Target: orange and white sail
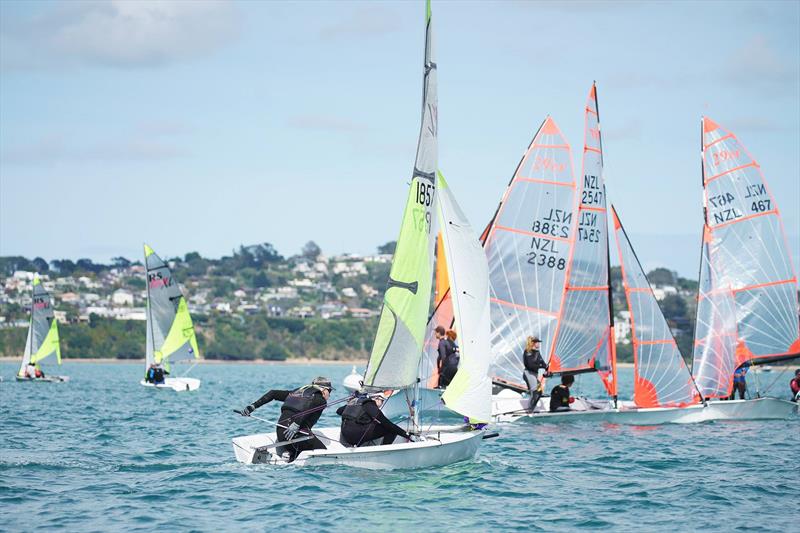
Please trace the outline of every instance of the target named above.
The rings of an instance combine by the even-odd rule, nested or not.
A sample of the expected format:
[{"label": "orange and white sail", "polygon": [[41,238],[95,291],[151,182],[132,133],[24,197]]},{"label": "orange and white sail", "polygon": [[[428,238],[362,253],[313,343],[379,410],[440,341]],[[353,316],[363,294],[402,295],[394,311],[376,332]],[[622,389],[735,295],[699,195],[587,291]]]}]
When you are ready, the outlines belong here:
[{"label": "orange and white sail", "polygon": [[448,268],[442,232],[440,231],[437,237],[436,251],[434,301],[434,310],[427,324],[425,336],[424,353],[420,369],[420,377],[422,386],[435,389],[438,385],[439,375],[437,366],[439,341],[434,334],[434,330],[439,326],[448,329],[452,328],[454,323],[454,315],[453,304],[450,292],[450,285],[448,275]]},{"label": "orange and white sail", "polygon": [[764,362],[800,357],[800,332],[798,328],[797,301],[798,284],[788,251],[788,247],[777,204],[771,194],[758,164],[734,135],[707,117],[702,119],[702,156],[704,224],[695,337],[693,371],[701,392],[707,398],[727,397],[731,394],[733,374],[737,367],[748,362]]},{"label": "orange and white sail", "polygon": [[539,336],[542,340],[542,353],[545,357],[553,353],[558,325],[564,301],[564,291],[577,226],[576,187],[569,145],[553,119],[548,117],[542,124],[522,158],[504,194],[495,216],[484,234],[484,246],[489,264],[491,325],[491,342],[494,361],[490,374],[494,377],[516,384],[522,383],[522,354],[527,336]]},{"label": "orange and white sail", "polygon": [[603,172],[603,155],[596,87],[592,85],[585,108],[585,125],[582,170],[582,178],[577,197],[577,231],[571,258],[568,265],[564,299],[556,330],[556,339],[550,355],[550,372],[574,372],[595,371],[599,372],[610,395],[616,396],[615,361],[615,346],[613,338],[613,315],[611,307],[608,220],[607,203]]},{"label": "orange and white sail", "polygon": [[665,407],[682,407],[699,402],[700,398],[690,372],[685,363],[636,254],[613,206],[612,213],[626,299],[630,313],[631,333],[634,355],[634,401],[639,408]]}]

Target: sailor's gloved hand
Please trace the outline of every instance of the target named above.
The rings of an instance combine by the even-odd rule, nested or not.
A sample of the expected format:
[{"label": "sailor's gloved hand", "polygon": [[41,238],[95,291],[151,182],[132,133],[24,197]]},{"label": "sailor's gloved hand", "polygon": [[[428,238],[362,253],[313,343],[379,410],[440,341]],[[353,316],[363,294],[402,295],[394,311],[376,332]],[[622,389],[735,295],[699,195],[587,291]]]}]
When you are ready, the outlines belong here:
[{"label": "sailor's gloved hand", "polygon": [[287,440],[293,440],[298,433],[300,429],[299,425],[295,422],[293,422],[285,429],[285,436]]},{"label": "sailor's gloved hand", "polygon": [[255,409],[255,407],[251,404],[241,410],[242,417],[243,416],[249,416]]}]

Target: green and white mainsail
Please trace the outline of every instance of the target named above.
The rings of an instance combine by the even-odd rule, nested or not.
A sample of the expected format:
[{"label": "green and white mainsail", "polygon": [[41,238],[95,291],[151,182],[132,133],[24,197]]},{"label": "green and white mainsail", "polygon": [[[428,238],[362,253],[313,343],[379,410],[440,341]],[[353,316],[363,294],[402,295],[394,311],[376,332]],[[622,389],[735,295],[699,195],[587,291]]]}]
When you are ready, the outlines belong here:
[{"label": "green and white mainsail", "polygon": [[169,371],[169,357],[180,359],[199,358],[200,356],[193,324],[186,301],[181,292],[168,267],[152,248],[144,244],[147,291],[146,365],[145,370],[153,363],[161,364]]},{"label": "green and white mainsail", "polygon": [[490,342],[490,315],[488,262],[481,243],[468,220],[457,203],[442,174],[438,173],[437,189],[439,193],[437,202],[443,247],[445,252],[455,327],[459,333],[460,357],[457,373],[443,394],[442,401],[451,409],[467,417],[474,423],[489,423],[491,416],[491,403],[492,381],[487,372],[493,360]]},{"label": "green and white mainsail", "polygon": [[51,296],[43,286],[37,274],[33,281],[33,286],[31,308],[31,317],[22,362],[18,374],[23,377],[29,363],[37,364],[55,353],[59,366],[61,363],[61,355],[59,333],[54,314]]},{"label": "green and white mainsail", "polygon": [[431,295],[435,239],[437,222],[435,218],[437,153],[437,89],[430,5],[429,0],[426,4],[426,31],[422,117],[415,163],[399,237],[393,259],[375,340],[365,374],[364,386],[373,389],[400,389],[412,387],[417,381],[418,367],[422,353]]}]

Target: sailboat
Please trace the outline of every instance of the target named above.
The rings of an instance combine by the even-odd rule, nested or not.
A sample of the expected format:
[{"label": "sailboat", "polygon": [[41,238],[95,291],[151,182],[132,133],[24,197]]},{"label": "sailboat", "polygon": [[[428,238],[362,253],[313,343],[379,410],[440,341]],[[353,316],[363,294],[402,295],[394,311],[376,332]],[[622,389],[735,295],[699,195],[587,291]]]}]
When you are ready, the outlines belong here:
[{"label": "sailboat", "polygon": [[61,356],[60,341],[57,320],[55,320],[51,296],[45,289],[37,273],[33,280],[31,315],[23,356],[19,370],[16,376],[16,381],[49,382],[65,382],[70,379],[65,376],[54,376],[45,374],[42,378],[30,375],[34,368],[40,371],[39,363],[55,353],[58,365],[61,365]]},{"label": "sailboat", "polygon": [[[704,219],[697,313],[692,367],[700,392],[707,399],[724,399],[731,395],[734,370],[743,365],[757,365],[800,358],[800,332],[798,324],[798,282],[790,257],[779,210],[758,164],[734,135],[705,116],[701,124],[703,205]],[[780,418],[786,416],[796,404],[772,398],[758,398],[753,400],[712,401],[708,404],[719,410],[757,411]]]},{"label": "sailboat", "polygon": [[[327,449],[301,452],[292,465],[342,465],[371,469],[423,468],[448,464],[473,458],[486,434],[477,426],[490,420],[491,383],[488,375],[489,355],[488,304],[488,266],[480,243],[437,167],[437,122],[436,65],[434,61],[430,5],[428,0],[426,8],[426,39],[422,122],[412,179],[373,347],[363,380],[365,391],[392,390],[406,398],[409,412],[408,429],[420,437],[410,442],[352,448],[344,446],[339,440],[340,427],[315,429],[313,433],[324,442]],[[438,225],[442,228],[443,245],[450,249],[449,275],[453,286],[455,318],[463,334],[460,368],[442,398],[446,405],[469,420],[470,424],[446,427],[424,426],[415,407],[419,389],[419,371],[432,288],[434,245]],[[233,447],[237,460],[246,463],[288,464],[274,452],[279,444],[275,432],[234,438]]]},{"label": "sailboat", "polygon": [[[186,300],[168,267],[152,248],[145,244],[144,248],[146,275],[147,305],[146,320],[146,341],[145,376],[152,365],[160,365],[167,372],[171,370],[170,360],[199,359],[200,355],[193,325]],[[182,376],[180,377],[166,377],[163,383],[155,384],[142,379],[140,384],[147,387],[171,389],[177,391],[186,391],[197,390],[201,383],[199,379]]]}]

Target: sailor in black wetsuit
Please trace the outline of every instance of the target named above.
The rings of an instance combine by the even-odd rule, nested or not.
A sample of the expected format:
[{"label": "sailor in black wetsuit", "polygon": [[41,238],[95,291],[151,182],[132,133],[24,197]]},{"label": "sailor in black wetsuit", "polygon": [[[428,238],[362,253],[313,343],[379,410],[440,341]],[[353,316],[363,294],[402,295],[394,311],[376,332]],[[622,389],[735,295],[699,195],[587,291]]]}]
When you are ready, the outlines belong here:
[{"label": "sailor in black wetsuit", "polygon": [[294,390],[271,390],[241,411],[243,416],[248,416],[255,410],[273,400],[283,401],[281,413],[277,423],[276,432],[278,441],[288,441],[305,436],[312,435],[311,439],[283,446],[277,447],[276,452],[279,456],[288,453],[288,462],[293,462],[302,451],[327,448],[310,430],[318,420],[327,405],[327,401],[333,388],[330,379],[323,377],[317,377],[312,383]]},{"label": "sailor in black wetsuit", "polygon": [[[540,352],[541,340],[537,337],[528,336],[525,349],[523,353],[523,363],[524,365],[523,378],[529,390],[530,399],[528,409],[533,411],[542,395],[542,384],[537,373],[543,369],[547,372],[549,367],[542,357]],[[545,376],[549,375],[546,372]]]},{"label": "sailor in black wetsuit", "polygon": [[165,383],[165,374],[170,374],[165,369],[158,364],[152,363],[146,374],[145,381],[156,385]]},{"label": "sailor in black wetsuit", "polygon": [[369,395],[361,393],[336,411],[342,418],[340,441],[346,446],[355,447],[374,445],[373,441],[382,438],[381,445],[392,444],[397,436],[410,440],[411,436],[405,431],[387,419],[379,409],[387,397],[382,393]]},{"label": "sailor in black wetsuit", "polygon": [[457,337],[456,331],[448,330],[444,333],[444,329],[439,326],[436,331],[438,337],[440,328],[444,337],[440,339],[438,350],[437,366],[439,370],[439,379],[438,388],[446,388],[451,382],[458,370],[460,359],[460,355],[458,347],[455,341]]},{"label": "sailor in black wetsuit", "polygon": [[550,395],[550,412],[563,411],[569,411],[570,409],[571,400],[569,388],[574,382],[574,376],[570,374],[561,375],[561,384],[553,388]]}]

